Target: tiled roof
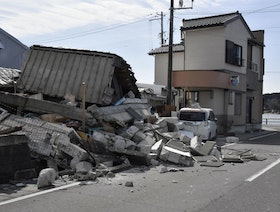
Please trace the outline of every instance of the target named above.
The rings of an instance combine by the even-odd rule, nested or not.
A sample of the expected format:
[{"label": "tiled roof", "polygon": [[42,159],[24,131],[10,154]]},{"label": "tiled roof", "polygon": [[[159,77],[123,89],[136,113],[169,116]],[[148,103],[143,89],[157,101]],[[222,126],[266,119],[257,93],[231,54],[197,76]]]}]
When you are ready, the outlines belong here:
[{"label": "tiled roof", "polygon": [[19,75],[21,71],[17,69],[13,69],[9,68],[0,67],[0,87],[3,86],[7,86],[12,83],[13,83],[14,80],[19,77]]},{"label": "tiled roof", "polygon": [[237,18],[241,18],[243,19],[240,13],[238,12],[233,13],[225,14],[213,16],[200,18],[190,19],[183,19],[183,25],[182,29],[192,29],[208,27],[216,26],[225,25],[230,22],[236,19]]},{"label": "tiled roof", "polygon": [[[168,53],[169,49],[169,45],[166,45],[152,50],[147,54],[152,55],[157,54]],[[183,52],[184,50],[184,45],[182,44],[174,44],[173,47],[173,52]]]}]

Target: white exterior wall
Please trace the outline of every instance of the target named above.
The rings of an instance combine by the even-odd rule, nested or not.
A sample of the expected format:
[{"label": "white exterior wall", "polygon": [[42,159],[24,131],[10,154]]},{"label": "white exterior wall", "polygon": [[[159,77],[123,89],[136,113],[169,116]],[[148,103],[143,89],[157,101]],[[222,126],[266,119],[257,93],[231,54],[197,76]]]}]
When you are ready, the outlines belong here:
[{"label": "white exterior wall", "polygon": [[156,54],[155,57],[155,84],[166,85],[167,85],[167,80],[168,62],[168,54]]},{"label": "white exterior wall", "polygon": [[[155,57],[155,84],[163,85],[167,86],[167,80],[168,62],[168,53],[164,53],[162,54],[156,54]],[[174,53],[173,54],[173,71],[184,70],[184,52],[176,52]]]},{"label": "white exterior wall", "polygon": [[223,42],[225,39],[225,27],[213,27],[209,28],[194,30],[190,30],[183,32],[186,33],[185,40],[186,57],[185,64],[187,70],[207,70],[220,69],[224,66],[225,60],[225,42]]},{"label": "white exterior wall", "polygon": [[[228,24],[227,27],[214,27],[202,29],[184,31],[185,35],[185,47],[186,45],[185,65],[187,70],[219,70],[224,69],[239,73],[246,74],[247,56],[247,43],[250,36],[244,25],[240,19],[235,21]],[[242,67],[229,64],[225,63],[226,47],[226,40],[230,40],[236,44],[242,46],[242,55],[244,64]]]},{"label": "white exterior wall", "polygon": [[248,39],[252,37],[250,35],[249,33],[244,26],[244,25],[240,19],[237,20],[228,24],[225,31],[225,40],[229,40],[233,42],[238,45],[242,46],[242,52],[243,66],[241,67],[225,63],[225,69],[240,73],[246,74],[247,60],[247,49]]},{"label": "white exterior wall", "polygon": [[224,110],[225,98],[224,90],[222,89],[213,89],[214,94],[214,98],[213,107],[212,105],[213,110],[215,113],[215,115],[220,115],[224,114]]},{"label": "white exterior wall", "polygon": [[216,115],[220,115],[224,114],[224,98],[225,100],[224,94],[224,90],[222,89],[214,89],[211,91],[200,91],[199,94],[199,103],[201,107],[212,108],[215,114]]},{"label": "white exterior wall", "polygon": [[253,45],[252,52],[252,62],[256,64],[257,64],[257,70],[255,70],[258,74],[258,78],[260,81],[261,77],[260,75],[261,71],[261,62],[260,58],[262,58],[261,54],[261,50],[260,47],[254,46]]}]

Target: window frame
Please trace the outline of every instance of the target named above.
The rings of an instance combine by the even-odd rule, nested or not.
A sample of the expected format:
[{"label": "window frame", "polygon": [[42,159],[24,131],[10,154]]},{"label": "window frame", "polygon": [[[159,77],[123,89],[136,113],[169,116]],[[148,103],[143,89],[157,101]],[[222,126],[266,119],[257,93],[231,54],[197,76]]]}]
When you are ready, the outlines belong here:
[{"label": "window frame", "polygon": [[243,58],[242,60],[243,54],[243,50],[242,46],[239,45],[229,40],[226,40],[226,47],[225,62],[232,65],[241,66],[243,65]]}]

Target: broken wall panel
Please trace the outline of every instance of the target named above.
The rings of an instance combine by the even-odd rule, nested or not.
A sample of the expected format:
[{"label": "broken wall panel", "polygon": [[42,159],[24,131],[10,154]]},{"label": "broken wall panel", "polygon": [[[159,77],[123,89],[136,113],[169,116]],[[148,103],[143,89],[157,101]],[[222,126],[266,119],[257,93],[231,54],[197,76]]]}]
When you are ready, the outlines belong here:
[{"label": "broken wall panel", "polygon": [[[6,183],[10,181],[8,180],[13,180],[17,171],[28,170],[30,170],[34,168],[30,157],[30,151],[28,145],[28,139],[25,135],[21,134],[17,134],[19,135],[4,135],[0,136],[0,183]],[[36,176],[32,175],[31,178]],[[24,177],[26,179],[27,179],[25,175]]]}]

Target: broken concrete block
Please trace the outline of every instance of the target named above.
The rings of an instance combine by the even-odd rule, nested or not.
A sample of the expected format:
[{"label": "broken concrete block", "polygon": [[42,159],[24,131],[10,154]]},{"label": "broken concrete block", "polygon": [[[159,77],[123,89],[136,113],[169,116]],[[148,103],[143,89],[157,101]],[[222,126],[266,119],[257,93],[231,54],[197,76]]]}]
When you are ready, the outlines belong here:
[{"label": "broken concrete block", "polygon": [[84,160],[88,158],[88,154],[85,150],[78,146],[72,143],[70,143],[70,140],[68,136],[64,134],[60,134],[57,138],[55,144],[57,144],[57,149],[61,151],[74,158],[78,158],[80,161]]},{"label": "broken concrete block", "polygon": [[53,149],[52,142],[52,134],[42,130],[37,130],[39,131],[33,132],[33,136],[29,135],[30,139],[29,143],[28,144],[31,150],[32,151],[40,155],[48,156],[53,155],[55,150]]},{"label": "broken concrete block", "polygon": [[92,164],[86,161],[81,161],[83,162],[79,162],[76,166],[76,172],[81,173],[87,173],[92,170],[93,167]]},{"label": "broken concrete block", "polygon": [[193,163],[190,152],[181,151],[167,146],[163,146],[160,156],[160,159],[174,163],[179,164],[186,166],[193,166]]},{"label": "broken concrete block", "polygon": [[70,161],[70,166],[73,170],[76,169],[76,165],[80,162],[80,159],[75,157],[71,159],[73,160]]},{"label": "broken concrete block", "polygon": [[150,162],[152,166],[157,166],[161,163],[159,161],[155,159],[151,159]]},{"label": "broken concrete block", "polygon": [[189,146],[188,146],[182,142],[178,141],[180,140],[170,139],[165,145],[172,148],[182,151],[187,152],[189,152]]},{"label": "broken concrete block", "polygon": [[114,143],[114,148],[117,149],[125,149],[126,147],[126,142],[124,138],[120,136],[114,136],[116,137],[112,137],[112,139]]},{"label": "broken concrete block", "polygon": [[125,148],[129,150],[135,150],[136,146],[136,145],[133,141],[129,139],[125,139],[126,144]]},{"label": "broken concrete block", "polygon": [[216,144],[216,142],[214,141],[206,141],[202,146],[200,149],[200,152],[204,155],[209,155],[213,149]]},{"label": "broken concrete block", "polygon": [[144,165],[149,165],[150,162],[146,154],[143,153],[138,151],[123,149],[114,149],[112,146],[111,148],[110,146],[109,151],[123,155],[128,158],[128,159],[131,164]]},{"label": "broken concrete block", "polygon": [[140,131],[139,131],[136,133],[135,134],[132,138],[133,141],[137,144],[146,138],[147,135]]},{"label": "broken concrete block", "polygon": [[94,130],[92,134],[92,139],[93,137],[94,141],[97,141],[104,144],[105,145],[109,144],[108,143],[108,136],[105,136],[107,135],[99,131]]},{"label": "broken concrete block", "polygon": [[154,145],[156,141],[150,136],[146,136],[144,140],[143,140],[137,144],[137,149],[139,149],[139,151],[145,153],[145,154],[149,154],[152,146]]},{"label": "broken concrete block", "polygon": [[219,159],[220,161],[221,159],[221,155],[222,157],[221,153],[216,146],[212,149],[212,150],[210,154],[211,155],[212,155]]},{"label": "broken concrete block", "polygon": [[145,154],[148,155],[150,154],[151,146],[150,145],[146,145],[144,140],[143,143],[141,142],[137,145],[136,150]]},{"label": "broken concrete block", "polygon": [[37,187],[38,189],[53,185],[53,184],[55,180],[57,175],[56,171],[52,168],[45,168],[47,169],[42,169],[39,174],[37,183]]},{"label": "broken concrete block", "polygon": [[193,156],[194,161],[201,163],[202,162],[215,162],[219,161],[216,157],[211,155],[206,155],[208,156]]},{"label": "broken concrete block", "polygon": [[222,161],[225,162],[239,163],[243,163],[244,162],[239,155],[222,155]]},{"label": "broken concrete block", "polygon": [[192,140],[191,138],[191,143],[190,148],[193,155],[209,155],[216,144],[216,142],[212,141],[207,141],[203,144],[199,141],[197,136],[195,136]]},{"label": "broken concrete block", "polygon": [[140,129],[135,126],[130,126],[126,131],[123,136],[126,138],[131,139],[139,130]]},{"label": "broken concrete block", "polygon": [[144,121],[143,120],[139,121],[135,120],[133,124],[133,125],[139,129],[140,130],[142,130],[144,127]]},{"label": "broken concrete block", "polygon": [[131,107],[129,107],[126,109],[126,113],[127,111],[129,115],[130,114],[134,119],[138,121],[143,120],[143,119],[142,115],[141,115]]},{"label": "broken concrete block", "polygon": [[94,172],[90,171],[86,173],[79,172],[75,173],[74,178],[78,180],[78,181],[82,181],[95,180],[97,178],[97,174]]},{"label": "broken concrete block", "polygon": [[166,120],[163,118],[162,118],[158,120],[155,124],[160,126],[160,129],[157,130],[162,133],[163,132],[168,132],[168,128]]},{"label": "broken concrete block", "polygon": [[150,152],[154,154],[156,154],[157,158],[158,157],[161,151],[163,144],[163,140],[162,139],[158,141],[153,145],[152,146]]}]

